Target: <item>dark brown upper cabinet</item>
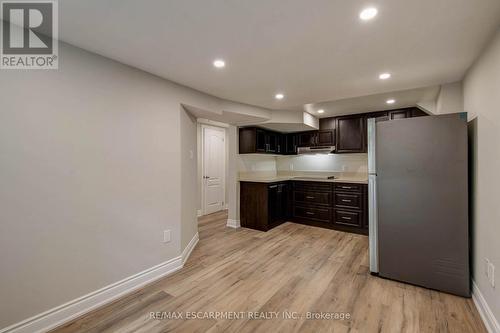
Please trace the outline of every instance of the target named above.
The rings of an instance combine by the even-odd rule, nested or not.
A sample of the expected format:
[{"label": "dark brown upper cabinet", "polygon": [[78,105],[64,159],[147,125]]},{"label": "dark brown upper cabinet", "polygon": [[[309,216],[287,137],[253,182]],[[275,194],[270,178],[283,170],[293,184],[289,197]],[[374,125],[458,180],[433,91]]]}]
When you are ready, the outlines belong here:
[{"label": "dark brown upper cabinet", "polygon": [[[265,143],[263,135],[259,141],[257,134],[257,128],[239,128],[239,153],[241,154],[254,153],[261,152],[259,148],[264,149],[265,153]],[[260,143],[260,147],[258,147]]]},{"label": "dark brown upper cabinet", "polygon": [[331,146],[335,145],[335,117],[329,117],[327,118],[321,118],[319,121],[319,131],[317,131],[317,139],[316,141],[318,146]]},{"label": "dark brown upper cabinet", "polygon": [[264,130],[264,129],[253,127],[247,128],[239,128],[239,154],[261,153],[278,154],[281,150],[281,134],[276,132]]},{"label": "dark brown upper cabinet", "polygon": [[407,118],[411,116],[411,115],[408,110],[404,109],[402,110],[394,110],[389,112],[389,118],[390,120],[401,119]]},{"label": "dark brown upper cabinet", "polygon": [[300,147],[330,146],[335,145],[335,118],[331,117],[327,118],[323,118],[319,120],[319,131],[313,131],[301,132],[297,134],[297,139],[299,148]]},{"label": "dark brown upper cabinet", "polygon": [[331,146],[335,144],[334,130],[321,130],[319,131],[315,131],[301,132],[297,134],[298,142],[298,147],[308,147],[327,146]]},{"label": "dark brown upper cabinet", "polygon": [[266,142],[267,146],[266,149],[266,153],[269,153],[274,154],[279,153],[280,147],[279,137],[279,133],[268,131],[266,131]]},{"label": "dark brown upper cabinet", "polygon": [[378,112],[367,113],[365,118],[375,118],[376,123],[377,122],[381,121],[385,121],[389,120],[389,112],[385,111],[382,111]]},{"label": "dark brown upper cabinet", "polygon": [[[265,153],[267,149],[266,131],[258,128],[254,128],[255,134],[255,138],[251,140],[256,141],[256,147],[253,151],[249,151],[254,153],[257,152]],[[241,145],[241,141],[240,139],[240,143]]]},{"label": "dark brown upper cabinet", "polygon": [[355,115],[353,116],[342,116],[336,118],[336,153],[365,153],[367,148],[366,145],[366,118],[362,115]]},{"label": "dark brown upper cabinet", "polygon": [[414,117],[427,116],[428,114],[421,110],[415,107],[411,107],[413,108],[408,108],[393,110],[388,111],[389,118],[390,120],[399,119],[410,118]]},{"label": "dark brown upper cabinet", "polygon": [[315,146],[316,144],[316,131],[308,131],[306,132],[300,132],[297,134],[298,146],[301,147],[308,147]]},{"label": "dark brown upper cabinet", "polygon": [[283,134],[282,140],[282,146],[284,150],[283,150],[282,154],[289,155],[296,155],[297,153],[297,149],[298,145],[297,141],[298,137],[297,134],[293,133],[286,133],[288,134]]},{"label": "dark brown upper cabinet", "polygon": [[335,131],[333,130],[319,130],[321,131],[317,131],[316,138],[316,145],[319,146],[331,146],[335,145]]},{"label": "dark brown upper cabinet", "polygon": [[429,115],[425,112],[417,108],[412,108],[410,111],[410,117],[418,117],[423,116],[427,116]]},{"label": "dark brown upper cabinet", "polygon": [[297,154],[297,147],[336,146],[335,153],[365,153],[367,149],[366,119],[371,118],[375,118],[377,122],[398,119],[425,116],[428,114],[415,107],[367,113],[346,116],[322,118],[319,121],[319,130],[285,134],[255,127],[240,128],[240,135],[239,140],[240,154],[257,153],[261,153],[287,155]]},{"label": "dark brown upper cabinet", "polygon": [[329,117],[327,118],[320,118],[319,121],[319,130],[334,130],[335,128],[335,117]]}]

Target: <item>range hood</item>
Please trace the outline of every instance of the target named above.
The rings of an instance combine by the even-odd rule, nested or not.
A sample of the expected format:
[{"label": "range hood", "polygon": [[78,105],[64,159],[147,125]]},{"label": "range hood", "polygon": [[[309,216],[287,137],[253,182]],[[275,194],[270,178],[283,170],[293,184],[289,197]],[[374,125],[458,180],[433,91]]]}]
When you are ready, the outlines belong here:
[{"label": "range hood", "polygon": [[297,153],[300,154],[325,154],[334,153],[335,150],[335,146],[315,146],[313,147],[298,147],[297,149]]}]

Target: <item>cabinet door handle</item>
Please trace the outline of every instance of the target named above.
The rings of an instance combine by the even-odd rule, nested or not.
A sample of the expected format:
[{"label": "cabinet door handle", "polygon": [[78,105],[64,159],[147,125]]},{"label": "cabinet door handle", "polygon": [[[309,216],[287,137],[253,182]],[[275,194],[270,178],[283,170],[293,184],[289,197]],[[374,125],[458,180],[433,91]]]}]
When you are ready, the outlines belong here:
[{"label": "cabinet door handle", "polygon": [[306,212],[307,215],[314,215],[314,213],[312,212]]},{"label": "cabinet door handle", "polygon": [[342,219],[348,220],[352,220],[350,219],[352,218],[348,217],[343,216]]},{"label": "cabinet door handle", "polygon": [[350,189],[353,187],[347,186],[341,186],[341,188],[346,189]]},{"label": "cabinet door handle", "polygon": [[313,199],[316,197],[310,196],[306,196],[307,199]]},{"label": "cabinet door handle", "polygon": [[345,202],[350,202],[353,200],[343,199],[340,201]]}]

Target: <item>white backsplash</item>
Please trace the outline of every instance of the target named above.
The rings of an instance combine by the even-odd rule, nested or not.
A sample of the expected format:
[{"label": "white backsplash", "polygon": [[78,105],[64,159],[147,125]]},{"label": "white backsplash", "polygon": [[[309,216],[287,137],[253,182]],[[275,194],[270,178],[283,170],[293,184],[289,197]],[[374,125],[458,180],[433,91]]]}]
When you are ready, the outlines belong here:
[{"label": "white backsplash", "polygon": [[251,175],[265,177],[273,176],[279,173],[294,171],[297,172],[301,171],[306,172],[330,172],[353,173],[367,173],[367,154],[334,154],[330,155],[326,154],[288,156],[275,156],[260,154],[242,155],[238,157],[238,169],[240,176],[247,175]]},{"label": "white backsplash", "polygon": [[367,173],[368,156],[365,154],[317,154],[313,155],[281,156],[276,157],[276,167],[277,171],[321,171],[346,172]]},{"label": "white backsplash", "polygon": [[238,170],[240,174],[257,173],[276,174],[277,170],[276,156],[265,155],[263,154],[239,154],[238,157]]}]

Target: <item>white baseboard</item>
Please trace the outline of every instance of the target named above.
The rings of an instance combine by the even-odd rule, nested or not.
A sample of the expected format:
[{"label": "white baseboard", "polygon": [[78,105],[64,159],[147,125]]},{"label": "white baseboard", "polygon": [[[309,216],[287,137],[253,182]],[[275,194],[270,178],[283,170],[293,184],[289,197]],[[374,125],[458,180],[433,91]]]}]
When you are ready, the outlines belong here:
[{"label": "white baseboard", "polygon": [[191,240],[183,251],[181,256],[182,260],[182,265],[184,265],[191,253],[195,247],[199,240],[199,233],[197,232]]},{"label": "white baseboard", "polygon": [[15,324],[0,330],[0,333],[38,333],[45,332],[62,325],[87,313],[111,302],[144,286],[181,269],[199,240],[199,236],[197,232],[188,245],[183,251],[181,255],[129,277],[59,306]]},{"label": "white baseboard", "polygon": [[227,223],[226,226],[228,227],[235,228],[239,228],[241,227],[240,222],[240,220],[231,219],[227,219]]},{"label": "white baseboard", "polygon": [[481,317],[489,333],[500,333],[500,326],[492,311],[486,301],[477,285],[473,279],[472,284],[472,298]]}]

